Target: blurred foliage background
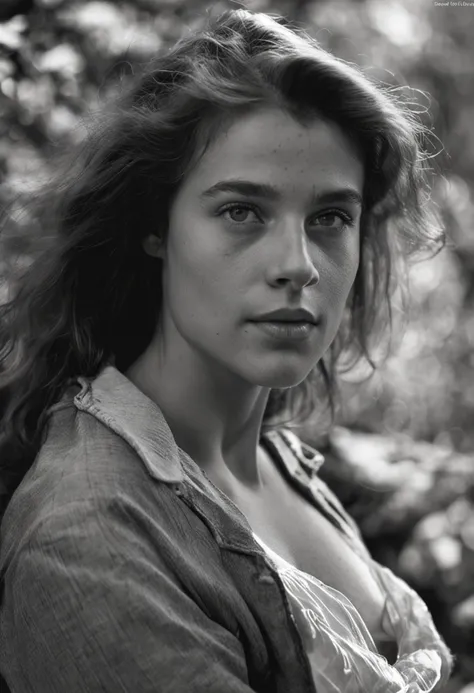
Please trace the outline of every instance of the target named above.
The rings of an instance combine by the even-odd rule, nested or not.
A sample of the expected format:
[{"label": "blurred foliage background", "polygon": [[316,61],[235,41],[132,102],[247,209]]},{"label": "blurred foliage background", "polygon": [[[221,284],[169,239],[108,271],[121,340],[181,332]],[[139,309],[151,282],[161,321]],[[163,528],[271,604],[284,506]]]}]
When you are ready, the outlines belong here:
[{"label": "blurred foliage background", "polygon": [[[395,321],[396,350],[368,381],[361,384],[362,371],[345,375],[342,384],[343,406],[335,429],[321,438],[310,421],[302,435],[325,452],[327,460],[321,472],[359,523],[373,555],[407,579],[424,596],[442,633],[457,657],[456,668],[446,692],[474,693],[474,307],[474,7],[462,2],[438,3],[428,0],[249,0],[240,4],[252,10],[280,13],[297,22],[339,56],[361,65],[368,75],[391,85],[411,87],[422,118],[438,138],[433,194],[449,234],[448,246],[436,258],[418,263],[410,269],[411,312]],[[236,7],[240,3],[172,0],[0,0],[0,206],[17,199],[6,233],[6,251],[28,258],[29,246],[21,231],[33,222],[21,213],[21,203],[50,172],[52,154],[80,142],[87,132],[83,115],[97,108],[127,82],[137,66],[199,23],[204,12]]]}]

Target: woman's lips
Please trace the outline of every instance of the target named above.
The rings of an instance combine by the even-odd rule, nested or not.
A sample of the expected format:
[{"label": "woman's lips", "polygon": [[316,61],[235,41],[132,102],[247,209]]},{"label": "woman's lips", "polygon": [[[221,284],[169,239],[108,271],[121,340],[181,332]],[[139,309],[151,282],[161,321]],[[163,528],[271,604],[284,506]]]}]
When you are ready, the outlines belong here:
[{"label": "woman's lips", "polygon": [[267,335],[274,339],[282,341],[304,341],[310,338],[316,328],[315,324],[310,322],[302,321],[252,321],[255,326]]}]

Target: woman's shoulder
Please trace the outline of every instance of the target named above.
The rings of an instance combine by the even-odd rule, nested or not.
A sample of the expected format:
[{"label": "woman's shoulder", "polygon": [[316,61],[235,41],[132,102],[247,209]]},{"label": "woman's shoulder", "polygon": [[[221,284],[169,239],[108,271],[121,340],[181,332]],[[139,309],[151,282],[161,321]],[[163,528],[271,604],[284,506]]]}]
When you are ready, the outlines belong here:
[{"label": "woman's shoulder", "polygon": [[358,526],[352,517],[347,511],[337,495],[321,476],[319,472],[325,461],[324,455],[314,447],[302,439],[291,429],[284,427],[279,427],[265,432],[262,438],[271,446],[288,473],[307,488],[318,506],[322,505],[327,513],[336,520],[337,524],[342,527],[351,539],[357,551],[365,560],[369,557]]},{"label": "woman's shoulder", "polygon": [[294,470],[299,468],[306,472],[310,478],[318,473],[325,460],[324,457],[317,449],[301,439],[291,428],[282,426],[267,429],[262,432],[262,440],[275,449],[275,450],[287,465],[290,465]]},{"label": "woman's shoulder", "polygon": [[138,482],[141,471],[139,452],[125,439],[91,411],[82,410],[76,406],[77,389],[71,387],[56,405],[51,408],[49,414],[47,432],[34,464],[22,483],[24,490],[35,487],[61,498],[62,502],[73,501],[78,498],[85,499],[114,488],[122,480],[121,486],[128,487],[131,481]]},{"label": "woman's shoulder", "polygon": [[[48,527],[54,528],[54,533],[75,531],[74,527],[80,524],[83,532],[95,532],[94,526],[115,526],[118,515],[129,516],[138,513],[153,515],[156,522],[166,524],[167,513],[172,514],[173,494],[162,484],[151,484],[150,474],[159,466],[159,456],[165,454],[158,444],[151,452],[141,437],[122,435],[113,427],[113,407],[101,409],[98,402],[94,401],[89,408],[77,406],[79,394],[84,387],[71,384],[57,403],[50,408],[46,435],[34,462],[11,498],[2,521],[2,564],[8,551],[27,545],[38,531],[45,532]],[[107,424],[109,415],[112,425]],[[159,494],[161,502],[156,502]]]}]

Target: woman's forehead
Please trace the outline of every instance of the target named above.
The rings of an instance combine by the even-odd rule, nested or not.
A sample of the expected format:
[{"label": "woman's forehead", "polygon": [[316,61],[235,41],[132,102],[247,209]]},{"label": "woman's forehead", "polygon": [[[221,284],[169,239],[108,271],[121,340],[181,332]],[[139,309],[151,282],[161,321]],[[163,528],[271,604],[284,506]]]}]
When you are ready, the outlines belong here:
[{"label": "woman's forehead", "polygon": [[238,117],[212,140],[194,170],[195,181],[202,189],[210,187],[223,180],[244,178],[264,182],[274,182],[316,183],[320,180],[361,190],[363,185],[363,166],[351,141],[336,124],[315,117],[313,122],[303,125],[283,111],[276,109],[266,109]]}]

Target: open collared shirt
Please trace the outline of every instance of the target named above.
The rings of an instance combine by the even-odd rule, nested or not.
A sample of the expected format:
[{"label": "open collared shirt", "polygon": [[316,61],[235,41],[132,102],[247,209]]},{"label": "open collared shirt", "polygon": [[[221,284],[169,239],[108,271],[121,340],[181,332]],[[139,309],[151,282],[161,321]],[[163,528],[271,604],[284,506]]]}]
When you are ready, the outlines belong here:
[{"label": "open collared shirt", "polygon": [[[12,498],[0,528],[0,578],[3,584],[0,611],[0,671],[13,693],[249,693],[253,691],[277,693],[317,693],[309,655],[294,615],[294,606],[277,567],[254,536],[248,522],[233,502],[210,481],[201,468],[177,445],[159,407],[112,365],[107,365],[95,379],[75,378],[60,401],[51,408],[48,435],[35,461]],[[262,441],[290,483],[339,529],[360,556],[373,563],[354,523],[317,473],[324,458],[286,429],[263,433]],[[424,637],[429,651],[438,649],[438,681],[447,677],[450,661],[428,614],[422,608],[425,624],[412,641]]]}]

